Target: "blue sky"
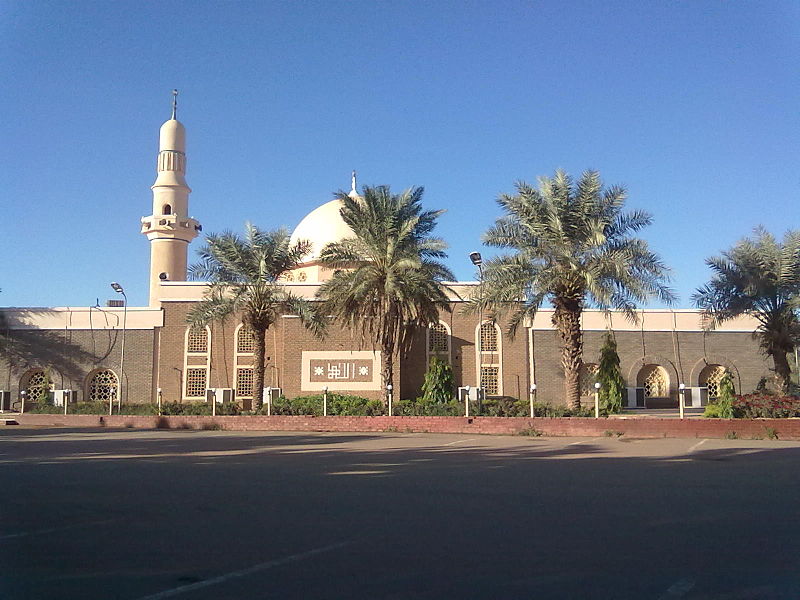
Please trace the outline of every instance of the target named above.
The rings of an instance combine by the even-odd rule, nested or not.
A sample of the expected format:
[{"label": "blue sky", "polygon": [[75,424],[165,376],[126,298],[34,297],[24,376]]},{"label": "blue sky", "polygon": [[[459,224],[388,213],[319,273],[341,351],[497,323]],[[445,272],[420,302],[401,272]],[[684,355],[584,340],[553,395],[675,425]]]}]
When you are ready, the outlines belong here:
[{"label": "blue sky", "polygon": [[575,175],[588,168],[599,169],[606,183],[627,186],[630,206],[652,212],[655,224],[642,234],[672,268],[681,308],[709,275],[703,259],[726,249],[761,223],[776,234],[798,226],[800,175],[800,3],[794,2],[112,2],[0,1],[0,180],[2,187],[0,306],[81,306],[114,297],[109,281],[122,282],[133,306],[147,303],[149,247],[139,230],[139,218],[150,213],[159,127],[169,114],[171,88],[180,89],[179,117],[187,128],[191,212],[207,231],[238,230],[249,220],[262,227],[295,226],[303,216],[349,185],[350,170],[358,169],[360,184],[389,184],[396,190],[424,185],[426,207],[447,209],[437,232],[450,243],[449,264],[460,280],[475,275],[466,254],[481,247],[480,236],[500,213],[494,200],[521,179],[531,182],[562,167]]}]

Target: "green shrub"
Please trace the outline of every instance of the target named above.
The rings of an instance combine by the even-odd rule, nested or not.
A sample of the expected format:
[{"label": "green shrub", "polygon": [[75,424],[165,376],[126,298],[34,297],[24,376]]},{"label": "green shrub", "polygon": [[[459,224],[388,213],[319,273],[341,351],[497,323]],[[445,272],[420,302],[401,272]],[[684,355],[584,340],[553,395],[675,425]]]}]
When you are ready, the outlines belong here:
[{"label": "green shrub", "polygon": [[518,435],[522,436],[533,437],[541,437],[544,433],[532,427],[523,429],[518,432]]},{"label": "green shrub", "polygon": [[183,403],[174,402],[170,403],[162,403],[162,415],[167,416],[196,416],[211,415],[211,405],[206,402],[191,402]]},{"label": "green shrub", "polygon": [[44,402],[40,402],[33,404],[28,404],[26,401],[25,412],[37,414],[63,414],[64,410],[63,406],[56,406],[52,404]]},{"label": "green shrub", "polygon": [[625,386],[620,367],[620,359],[617,352],[617,344],[611,333],[607,332],[604,338],[603,345],[600,351],[600,356],[597,380],[601,385],[599,392],[600,409],[606,414],[617,413],[621,412]]},{"label": "green shrub", "polygon": [[422,388],[422,396],[426,401],[441,402],[447,402],[453,399],[454,381],[453,373],[451,365],[447,362],[439,358],[434,356],[430,360],[425,376]]},{"label": "green shrub", "polygon": [[715,404],[707,404],[704,410],[703,417],[706,418],[721,418],[721,411],[719,405]]}]

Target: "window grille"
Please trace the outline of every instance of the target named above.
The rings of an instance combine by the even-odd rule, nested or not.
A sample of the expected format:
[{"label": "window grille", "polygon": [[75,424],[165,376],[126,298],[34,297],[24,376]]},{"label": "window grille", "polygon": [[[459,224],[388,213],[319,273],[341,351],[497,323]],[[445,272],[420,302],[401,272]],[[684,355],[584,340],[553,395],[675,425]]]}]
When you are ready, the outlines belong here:
[{"label": "window grille", "polygon": [[499,392],[499,367],[495,366],[481,366],[480,373],[480,383],[485,395],[489,396],[492,395],[497,395]]},{"label": "window grille", "polygon": [[252,329],[244,325],[237,331],[237,337],[236,350],[237,354],[252,354],[255,350],[255,337]]},{"label": "window grille", "polygon": [[117,398],[117,393],[118,381],[117,377],[113,371],[107,369],[96,372],[92,377],[89,384],[88,396],[89,402],[102,402],[106,403]]},{"label": "window grille", "polygon": [[25,387],[26,395],[29,401],[37,402],[45,398],[47,390],[46,391],[47,378],[44,370],[38,370],[33,372],[29,375],[27,383]]},{"label": "window grille", "polygon": [[253,396],[254,372],[253,368],[237,368],[236,383],[236,398],[249,398]]},{"label": "window grille", "polygon": [[498,352],[498,337],[496,325],[489,322],[484,322],[480,328],[480,352]]},{"label": "window grille", "polygon": [[719,365],[710,365],[704,369],[705,375],[705,381],[704,383],[708,391],[708,397],[711,399],[715,399],[719,397],[720,387],[720,382],[727,372],[726,367]]},{"label": "window grille", "polygon": [[597,380],[597,375],[599,371],[599,365],[591,363],[585,363],[581,365],[580,374],[580,392],[582,396],[593,396],[595,390],[594,385]]},{"label": "window grille", "polygon": [[204,354],[208,352],[208,332],[206,328],[190,328],[187,335],[187,353]]},{"label": "window grille", "polygon": [[428,350],[430,354],[441,353],[449,353],[449,334],[445,325],[441,323],[431,325],[429,332],[429,339]]},{"label": "window grille", "polygon": [[186,392],[185,396],[188,398],[205,398],[207,385],[207,372],[205,368],[186,368]]},{"label": "window grille", "polygon": [[659,366],[652,366],[649,372],[645,376],[643,385],[646,398],[656,398],[668,396],[666,375],[663,368]]}]

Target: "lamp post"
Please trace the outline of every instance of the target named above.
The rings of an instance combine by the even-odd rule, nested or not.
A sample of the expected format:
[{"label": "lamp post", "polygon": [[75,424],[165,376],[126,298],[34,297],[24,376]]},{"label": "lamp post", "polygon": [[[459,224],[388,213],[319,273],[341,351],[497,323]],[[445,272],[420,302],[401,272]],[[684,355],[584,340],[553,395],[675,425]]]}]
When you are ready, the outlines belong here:
[{"label": "lamp post", "polygon": [[20,414],[24,414],[25,412],[25,401],[27,394],[26,390],[22,390],[21,392],[20,390],[21,403],[21,407]]},{"label": "lamp post", "polygon": [[323,387],[323,416],[327,416],[327,403],[328,387],[327,385]]},{"label": "lamp post", "polygon": [[385,387],[387,388],[388,398],[388,411],[390,418],[392,415],[392,391],[393,387],[391,383],[390,383]]},{"label": "lamp post", "polygon": [[537,386],[534,382],[530,386],[530,417],[533,418],[534,416],[534,402]]},{"label": "lamp post", "polygon": [[[111,285],[112,289],[123,296],[123,328],[120,363],[120,382],[117,391],[117,398],[118,412],[121,412],[122,387],[124,382],[124,361],[125,345],[126,331],[127,309],[127,297],[123,288],[118,282],[112,282]],[[112,412],[112,406],[110,402],[109,411],[110,415]]]},{"label": "lamp post", "polygon": [[685,389],[686,387],[684,383],[679,383],[679,413],[680,419],[684,419],[685,395]]},{"label": "lamp post", "polygon": [[601,383],[597,381],[594,385],[595,391],[595,418],[599,420],[599,392],[601,387]]},{"label": "lamp post", "polygon": [[464,388],[466,393],[465,398],[465,417],[469,418],[469,405],[470,387],[471,386],[468,385],[464,386]]},{"label": "lamp post", "polygon": [[[483,279],[482,258],[481,253],[477,251],[473,251],[469,255],[472,264],[478,268],[479,272],[479,323],[477,340],[478,350],[478,367],[477,371],[478,375],[477,387],[480,389],[482,384],[480,374],[481,376],[483,350],[481,336],[483,321]],[[477,394],[480,402],[480,393]],[[468,397],[467,404],[469,399]]]}]

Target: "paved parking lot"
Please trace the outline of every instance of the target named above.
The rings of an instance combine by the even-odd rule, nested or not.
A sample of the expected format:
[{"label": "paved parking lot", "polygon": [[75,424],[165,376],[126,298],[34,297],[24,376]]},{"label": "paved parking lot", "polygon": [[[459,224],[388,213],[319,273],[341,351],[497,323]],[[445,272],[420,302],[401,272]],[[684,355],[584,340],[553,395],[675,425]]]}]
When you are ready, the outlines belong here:
[{"label": "paved parking lot", "polygon": [[0,428],[0,599],[116,599],[125,600],[253,598],[482,598],[763,599],[800,597],[800,526],[797,515],[800,443],[754,440],[651,440],[501,437],[418,434],[296,434],[236,432],[29,429]]}]

